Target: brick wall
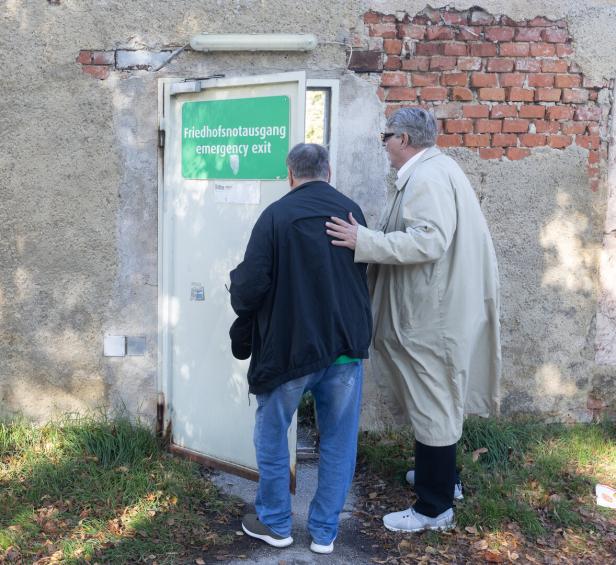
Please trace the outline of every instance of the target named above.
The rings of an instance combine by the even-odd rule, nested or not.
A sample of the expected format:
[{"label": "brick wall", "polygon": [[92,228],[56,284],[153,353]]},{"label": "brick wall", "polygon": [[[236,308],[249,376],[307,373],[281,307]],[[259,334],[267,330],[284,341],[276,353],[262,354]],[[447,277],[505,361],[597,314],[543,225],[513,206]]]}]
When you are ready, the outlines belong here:
[{"label": "brick wall", "polygon": [[131,71],[150,71],[157,68],[169,59],[172,51],[167,49],[159,50],[147,50],[118,49],[114,50],[80,50],[75,62],[81,65],[82,71],[99,80],[104,80],[108,78],[111,72],[116,71],[122,72]]},{"label": "brick wall", "polygon": [[598,189],[602,161],[606,161],[605,129],[609,110],[608,99],[608,81],[597,83],[586,79],[575,61],[572,40],[565,20],[551,21],[542,17],[517,22],[505,16],[494,16],[480,9],[464,11],[426,9],[414,16],[407,14],[386,15],[370,11],[364,15],[365,30],[355,37],[349,68],[359,73],[377,73],[380,97],[385,102],[387,115],[402,106],[419,105],[433,109],[439,122],[438,145],[442,147],[464,147],[477,152],[484,159],[521,159],[531,154],[533,148],[545,146],[560,150],[574,143],[589,150],[588,171],[592,190]]},{"label": "brick wall", "polygon": [[76,62],[82,65],[82,71],[96,78],[102,80],[108,78],[110,72],[115,66],[115,51],[103,51],[81,50],[78,55]]}]

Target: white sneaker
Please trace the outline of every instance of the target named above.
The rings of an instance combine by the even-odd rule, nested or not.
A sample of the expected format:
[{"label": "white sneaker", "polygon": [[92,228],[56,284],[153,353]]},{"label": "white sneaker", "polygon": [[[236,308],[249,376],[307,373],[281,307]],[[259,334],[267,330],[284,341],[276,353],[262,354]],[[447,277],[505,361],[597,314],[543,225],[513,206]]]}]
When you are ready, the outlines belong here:
[{"label": "white sneaker", "polygon": [[309,549],[315,553],[322,554],[329,554],[333,552],[334,546],[333,540],[330,544],[326,545],[317,544],[316,542],[312,541]]},{"label": "white sneaker", "polygon": [[406,510],[388,514],[383,517],[384,526],[391,531],[416,532],[420,532],[426,530],[449,530],[455,528],[454,514],[451,508],[433,518],[417,513],[412,507]]},{"label": "white sneaker", "polygon": [[[454,500],[462,500],[464,497],[463,493],[463,489],[461,481],[457,481],[454,486]],[[409,485],[414,486],[415,484],[415,470],[411,468],[406,474],[406,481]]]}]

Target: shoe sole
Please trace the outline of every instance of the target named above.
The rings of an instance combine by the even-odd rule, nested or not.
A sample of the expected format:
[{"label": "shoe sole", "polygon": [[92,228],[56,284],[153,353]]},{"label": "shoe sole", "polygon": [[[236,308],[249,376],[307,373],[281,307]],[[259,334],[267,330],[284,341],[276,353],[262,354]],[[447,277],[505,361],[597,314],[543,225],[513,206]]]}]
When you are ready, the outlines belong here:
[{"label": "shoe sole", "polygon": [[384,524],[385,528],[391,531],[398,532],[417,533],[428,530],[433,531],[447,531],[451,530],[455,528],[455,523],[447,526],[434,526],[422,528],[410,529],[397,528]]},{"label": "shoe sole", "polygon": [[263,535],[252,532],[245,527],[242,522],[242,528],[245,533],[249,536],[254,538],[259,539],[270,545],[274,547],[281,548],[287,547],[293,543],[293,538],[289,537],[281,540],[278,540],[268,535]]}]

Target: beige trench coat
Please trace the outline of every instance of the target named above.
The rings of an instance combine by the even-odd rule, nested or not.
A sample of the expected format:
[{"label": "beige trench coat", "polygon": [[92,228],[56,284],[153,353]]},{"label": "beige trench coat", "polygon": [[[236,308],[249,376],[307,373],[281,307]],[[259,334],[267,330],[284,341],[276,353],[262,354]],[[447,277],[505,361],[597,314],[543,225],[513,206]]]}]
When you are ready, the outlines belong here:
[{"label": "beige trench coat", "polygon": [[359,226],[354,261],[369,263],[374,321],[374,370],[390,378],[396,396],[404,405],[413,426],[416,439],[429,446],[444,446],[456,443],[461,437],[464,413],[486,414],[498,412],[501,367],[498,269],[491,237],[477,198],[465,174],[453,159],[431,146],[396,183],[397,190],[380,232]]}]

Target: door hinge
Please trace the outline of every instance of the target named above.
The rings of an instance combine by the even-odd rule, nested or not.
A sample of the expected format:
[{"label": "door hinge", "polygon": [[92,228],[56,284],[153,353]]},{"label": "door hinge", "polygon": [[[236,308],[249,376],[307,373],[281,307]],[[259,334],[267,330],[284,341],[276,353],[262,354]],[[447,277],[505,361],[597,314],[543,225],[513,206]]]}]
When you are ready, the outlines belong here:
[{"label": "door hinge", "polygon": [[161,390],[158,394],[157,401],[156,429],[156,435],[160,437],[163,435],[164,431],[165,405],[165,395]]}]

